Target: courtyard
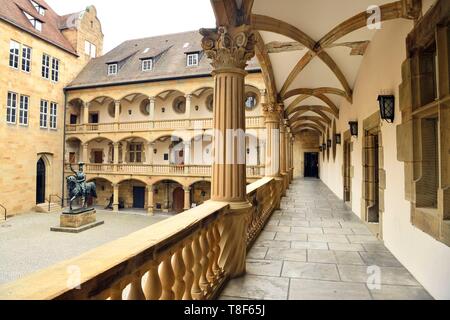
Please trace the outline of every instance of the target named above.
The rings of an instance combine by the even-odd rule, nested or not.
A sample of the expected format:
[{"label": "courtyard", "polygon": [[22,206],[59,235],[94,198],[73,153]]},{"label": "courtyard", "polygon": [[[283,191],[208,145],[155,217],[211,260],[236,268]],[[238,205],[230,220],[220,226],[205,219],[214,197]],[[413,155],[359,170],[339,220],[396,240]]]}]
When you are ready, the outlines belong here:
[{"label": "courtyard", "polygon": [[0,224],[0,284],[11,282],[29,274],[48,267],[62,261],[72,258],[104,244],[125,236],[163,220],[171,216],[161,214],[152,216],[148,216],[138,211],[123,211],[119,214],[97,209],[97,221],[105,221],[105,224],[78,234],[51,232],[49,228],[59,226],[59,215],[55,214],[30,213],[16,216]]}]

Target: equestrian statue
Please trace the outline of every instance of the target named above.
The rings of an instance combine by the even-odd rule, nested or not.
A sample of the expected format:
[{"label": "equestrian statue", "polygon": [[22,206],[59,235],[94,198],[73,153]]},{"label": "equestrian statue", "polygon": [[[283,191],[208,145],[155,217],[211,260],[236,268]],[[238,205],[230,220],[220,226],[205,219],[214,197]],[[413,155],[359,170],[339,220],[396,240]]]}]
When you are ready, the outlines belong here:
[{"label": "equestrian statue", "polygon": [[78,165],[80,170],[76,171],[73,169],[71,164],[69,164],[70,169],[74,174],[73,176],[69,176],[66,178],[67,182],[67,187],[69,195],[69,202],[70,210],[72,213],[73,209],[72,204],[76,199],[81,198],[82,200],[82,205],[80,209],[87,209],[87,201],[90,196],[97,198],[96,188],[96,184],[93,182],[86,183],[86,175],[83,170],[84,165],[81,161]]}]

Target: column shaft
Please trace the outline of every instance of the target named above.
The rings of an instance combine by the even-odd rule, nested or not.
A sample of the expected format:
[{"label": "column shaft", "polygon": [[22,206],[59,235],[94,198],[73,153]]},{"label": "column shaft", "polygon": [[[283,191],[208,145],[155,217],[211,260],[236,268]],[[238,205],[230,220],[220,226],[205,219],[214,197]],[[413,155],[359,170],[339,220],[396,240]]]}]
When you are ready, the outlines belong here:
[{"label": "column shaft", "polygon": [[119,184],[113,184],[113,211],[115,212],[119,212]]},{"label": "column shaft", "polygon": [[188,188],[184,188],[184,193],[185,191],[184,198],[184,210],[189,210],[191,207],[190,190],[192,189]]},{"label": "column shaft", "polygon": [[153,215],[154,211],[154,206],[153,189],[153,185],[148,185],[146,189],[147,191],[147,211],[149,215]]}]

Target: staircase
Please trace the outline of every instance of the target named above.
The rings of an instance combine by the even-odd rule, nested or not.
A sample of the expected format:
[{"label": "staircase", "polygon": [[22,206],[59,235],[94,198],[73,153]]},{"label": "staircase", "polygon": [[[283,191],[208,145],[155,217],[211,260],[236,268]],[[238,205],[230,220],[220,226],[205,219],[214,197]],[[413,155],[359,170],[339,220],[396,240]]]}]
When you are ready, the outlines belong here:
[{"label": "staircase", "polygon": [[50,206],[50,212],[49,209],[49,204],[47,201],[46,203],[40,204],[35,207],[35,211],[41,213],[60,213],[62,209],[63,208],[59,205],[61,204],[51,203]]}]

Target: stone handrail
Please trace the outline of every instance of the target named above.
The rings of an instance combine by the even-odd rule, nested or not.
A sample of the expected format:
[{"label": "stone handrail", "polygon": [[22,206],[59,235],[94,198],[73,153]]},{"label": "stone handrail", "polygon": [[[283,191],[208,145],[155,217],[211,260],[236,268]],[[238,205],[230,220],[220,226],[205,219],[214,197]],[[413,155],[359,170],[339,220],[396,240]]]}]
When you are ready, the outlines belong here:
[{"label": "stone handrail", "polygon": [[279,203],[281,196],[281,192],[279,186],[277,189],[276,180],[273,178],[265,177],[252,184],[247,186],[247,196],[250,203],[252,203],[252,212],[250,222],[247,231],[247,247],[250,248],[265,225],[273,212],[279,205]]},{"label": "stone handrail", "polygon": [[[205,118],[201,119],[158,120],[138,121],[131,122],[109,123],[87,124],[79,124],[75,125],[69,124],[66,125],[67,134],[83,132],[100,132],[131,131],[133,132],[138,131],[142,132],[149,131],[191,129],[212,129],[213,125],[213,120],[210,118]],[[246,128],[264,128],[264,122],[263,117],[260,116],[246,117]]]},{"label": "stone handrail", "polygon": [[[173,217],[92,250],[80,256],[57,264],[49,268],[37,272],[12,283],[0,286],[0,300],[46,300],[50,299],[65,300],[71,299],[82,300],[94,299],[99,300],[199,300],[216,298],[222,287],[229,277],[229,271],[233,264],[242,264],[246,261],[235,261],[234,248],[249,244],[255,239],[266,222],[279,200],[279,193],[273,178],[265,178],[247,187],[248,197],[255,206],[245,213],[247,223],[234,225],[229,223],[234,220],[233,212],[227,203],[211,201]],[[245,227],[241,238],[237,237],[241,233],[228,229],[230,225],[238,228]]]}]

